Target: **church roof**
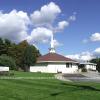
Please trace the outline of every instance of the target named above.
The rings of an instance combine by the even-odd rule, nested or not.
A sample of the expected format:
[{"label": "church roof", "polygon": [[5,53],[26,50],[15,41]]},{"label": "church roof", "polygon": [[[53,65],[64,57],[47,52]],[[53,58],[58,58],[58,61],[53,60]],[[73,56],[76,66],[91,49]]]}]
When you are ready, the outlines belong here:
[{"label": "church roof", "polygon": [[37,59],[37,63],[44,62],[67,62],[78,63],[78,62],[69,58],[68,58],[56,53],[48,53],[48,54],[41,56]]}]

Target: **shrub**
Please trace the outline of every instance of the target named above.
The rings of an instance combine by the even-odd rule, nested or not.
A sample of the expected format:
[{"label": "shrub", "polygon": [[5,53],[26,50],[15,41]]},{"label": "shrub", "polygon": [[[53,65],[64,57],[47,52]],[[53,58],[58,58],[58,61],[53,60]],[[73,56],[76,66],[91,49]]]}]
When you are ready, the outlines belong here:
[{"label": "shrub", "polygon": [[87,72],[87,69],[86,68],[82,68],[82,72]]},{"label": "shrub", "polygon": [[5,55],[1,55],[0,58],[0,66],[6,66],[10,68],[11,70],[15,70],[16,68],[16,64],[14,60],[15,59],[13,59],[10,57]]}]

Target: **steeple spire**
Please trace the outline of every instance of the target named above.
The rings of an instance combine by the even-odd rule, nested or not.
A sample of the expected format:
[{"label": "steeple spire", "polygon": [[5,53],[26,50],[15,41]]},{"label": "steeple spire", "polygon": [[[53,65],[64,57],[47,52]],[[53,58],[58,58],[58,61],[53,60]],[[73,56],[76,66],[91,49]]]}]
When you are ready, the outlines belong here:
[{"label": "steeple spire", "polygon": [[48,52],[52,53],[55,53],[55,49],[54,44],[53,34],[52,33],[51,39],[50,46],[51,44],[50,51]]}]

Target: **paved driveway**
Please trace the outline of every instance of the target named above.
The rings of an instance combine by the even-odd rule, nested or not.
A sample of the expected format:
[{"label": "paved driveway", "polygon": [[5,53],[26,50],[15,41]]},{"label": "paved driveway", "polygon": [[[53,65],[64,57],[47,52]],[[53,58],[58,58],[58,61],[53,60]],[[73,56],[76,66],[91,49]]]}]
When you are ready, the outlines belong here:
[{"label": "paved driveway", "polygon": [[89,72],[85,73],[82,73],[78,74],[80,73],[76,74],[64,74],[61,76],[65,79],[63,80],[68,80],[76,82],[100,82],[100,74],[97,72]]}]

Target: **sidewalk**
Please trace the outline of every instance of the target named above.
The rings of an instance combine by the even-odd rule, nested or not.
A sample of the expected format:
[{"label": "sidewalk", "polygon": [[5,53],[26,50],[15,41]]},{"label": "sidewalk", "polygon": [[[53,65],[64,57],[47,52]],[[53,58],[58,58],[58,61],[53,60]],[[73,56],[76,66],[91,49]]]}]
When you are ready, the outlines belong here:
[{"label": "sidewalk", "polygon": [[62,76],[65,74],[56,74],[55,77],[56,79],[64,81],[73,82],[71,80],[67,79],[64,77]]}]

